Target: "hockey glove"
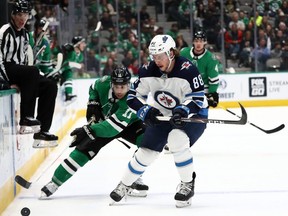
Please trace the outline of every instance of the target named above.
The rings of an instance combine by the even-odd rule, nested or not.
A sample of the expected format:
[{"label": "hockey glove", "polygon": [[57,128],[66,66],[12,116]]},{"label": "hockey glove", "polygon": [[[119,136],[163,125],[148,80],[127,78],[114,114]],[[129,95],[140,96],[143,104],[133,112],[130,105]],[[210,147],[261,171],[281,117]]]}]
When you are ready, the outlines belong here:
[{"label": "hockey glove", "polygon": [[92,130],[89,125],[86,125],[80,128],[76,128],[75,130],[71,132],[70,136],[74,136],[74,138],[72,142],[69,147],[73,147],[76,146],[80,148],[78,149],[84,149],[90,145],[96,138],[96,136]]},{"label": "hockey glove", "polygon": [[102,113],[102,109],[100,103],[96,101],[92,100],[87,103],[86,117],[87,121],[89,121],[93,115],[95,118],[95,123],[100,121],[98,120],[102,119],[103,120],[104,118]]},{"label": "hockey glove", "polygon": [[0,90],[5,90],[10,89],[10,86],[8,82],[1,78],[0,79]]},{"label": "hockey glove", "polygon": [[219,100],[219,96],[217,92],[212,92],[214,93],[209,93],[205,94],[207,98],[208,104],[210,106],[215,108],[216,107],[217,107]]},{"label": "hockey glove", "polygon": [[186,124],[186,122],[184,122],[180,119],[183,118],[187,118],[189,114],[190,110],[187,106],[181,105],[176,107],[175,107],[172,112],[173,115],[170,120],[170,124],[175,128],[179,129],[184,127]]},{"label": "hockey glove", "polygon": [[56,71],[58,72],[53,72],[45,74],[46,77],[55,81],[58,83],[59,81],[59,84],[62,78],[62,76],[60,72],[61,71]]},{"label": "hockey glove", "polygon": [[152,107],[148,105],[146,105],[144,106],[138,110],[137,115],[144,123],[146,125],[151,127],[155,126],[161,122],[157,119],[157,116],[163,116],[163,114],[156,108]]}]

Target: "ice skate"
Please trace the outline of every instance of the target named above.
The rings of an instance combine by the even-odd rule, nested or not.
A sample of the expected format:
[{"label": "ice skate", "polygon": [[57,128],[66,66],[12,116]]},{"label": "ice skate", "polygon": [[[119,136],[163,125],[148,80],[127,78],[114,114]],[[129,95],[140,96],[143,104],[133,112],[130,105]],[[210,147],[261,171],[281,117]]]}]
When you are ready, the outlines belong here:
[{"label": "ice skate", "polygon": [[34,134],[33,136],[34,142],[33,144],[33,148],[52,148],[58,146],[57,140],[58,142],[58,137],[54,135],[49,133],[50,132],[44,132],[40,131],[40,132]]},{"label": "ice skate", "polygon": [[191,182],[186,183],[182,182],[178,185],[177,189],[177,193],[175,194],[174,198],[176,201],[176,207],[179,208],[186,207],[191,205],[191,201],[194,194],[194,186],[195,182],[196,174],[194,171],[192,175],[193,177],[193,178]]},{"label": "ice skate", "polygon": [[76,102],[77,96],[78,95],[74,95],[65,93],[65,104],[66,106],[74,102],[75,100]]},{"label": "ice skate", "polygon": [[132,190],[131,187],[124,185],[121,181],[114,190],[110,193],[110,198],[111,196],[112,202],[108,205],[112,205],[116,202],[117,202],[121,201],[123,197],[125,197],[125,201],[130,190]]},{"label": "ice skate", "polygon": [[145,197],[147,196],[147,192],[149,189],[149,187],[143,183],[143,180],[139,177],[131,186],[131,190],[129,190],[127,195],[134,197]]},{"label": "ice skate", "polygon": [[31,117],[26,117],[22,120],[21,118],[19,125],[20,125],[19,133],[22,134],[27,134],[36,133],[40,131],[41,122],[38,120]]},{"label": "ice skate", "polygon": [[49,182],[49,183],[44,186],[41,190],[41,194],[39,198],[41,200],[47,199],[49,197],[56,192],[59,186],[52,181]]}]

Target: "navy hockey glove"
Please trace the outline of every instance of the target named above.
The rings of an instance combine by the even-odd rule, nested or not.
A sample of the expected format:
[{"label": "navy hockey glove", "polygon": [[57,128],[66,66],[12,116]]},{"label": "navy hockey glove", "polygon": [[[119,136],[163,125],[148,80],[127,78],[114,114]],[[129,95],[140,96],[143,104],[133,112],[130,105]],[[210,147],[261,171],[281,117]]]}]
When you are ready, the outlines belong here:
[{"label": "navy hockey glove", "polygon": [[102,113],[102,109],[100,103],[94,100],[92,100],[87,103],[86,117],[87,121],[89,121],[93,115],[95,118],[95,122],[99,122],[100,118],[101,119],[103,120],[104,118]]},{"label": "navy hockey glove", "polygon": [[163,116],[163,114],[156,108],[152,107],[148,105],[145,105],[138,110],[137,115],[146,125],[152,127],[160,123],[160,122],[157,118],[157,116]]},{"label": "navy hockey glove", "polygon": [[8,82],[1,78],[0,79],[0,90],[5,90],[10,89],[10,86]]},{"label": "navy hockey glove", "polygon": [[217,92],[212,92],[214,93],[209,93],[205,94],[207,98],[208,104],[210,106],[215,108],[215,106],[216,108],[219,102],[219,96]]},{"label": "navy hockey glove", "polygon": [[71,132],[70,136],[74,136],[74,138],[72,142],[69,147],[72,147],[77,146],[77,148],[82,149],[84,149],[90,145],[96,138],[96,136],[92,130],[89,125],[86,125],[80,128],[77,128],[73,131]]},{"label": "navy hockey glove", "polygon": [[190,110],[187,106],[181,105],[176,107],[175,107],[172,112],[173,115],[170,120],[170,124],[175,128],[179,129],[185,126],[186,124],[186,122],[184,122],[180,119],[183,118],[187,118],[189,114]]}]

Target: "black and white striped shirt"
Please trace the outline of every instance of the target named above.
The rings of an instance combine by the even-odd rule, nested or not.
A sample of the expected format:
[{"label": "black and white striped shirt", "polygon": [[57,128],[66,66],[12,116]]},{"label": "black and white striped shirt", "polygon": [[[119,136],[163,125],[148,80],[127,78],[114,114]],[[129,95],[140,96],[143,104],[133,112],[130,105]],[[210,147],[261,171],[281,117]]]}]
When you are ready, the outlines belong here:
[{"label": "black and white striped shirt", "polygon": [[9,81],[4,65],[6,63],[11,63],[23,65],[27,65],[28,58],[27,53],[29,42],[29,34],[27,30],[26,29],[22,29],[19,31],[16,30],[11,23],[10,23],[3,25],[0,30],[0,77],[4,78],[7,81]]}]

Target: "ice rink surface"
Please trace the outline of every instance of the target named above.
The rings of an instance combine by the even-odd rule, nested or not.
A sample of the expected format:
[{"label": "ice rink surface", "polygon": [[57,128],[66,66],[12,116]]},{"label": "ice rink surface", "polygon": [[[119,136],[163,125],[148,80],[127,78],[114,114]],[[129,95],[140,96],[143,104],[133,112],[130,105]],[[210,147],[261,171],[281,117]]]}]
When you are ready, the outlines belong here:
[{"label": "ice rink surface", "polygon": [[[67,147],[70,143],[71,137],[67,136],[60,145],[41,166],[32,178],[33,185],[29,190],[23,189],[2,215],[18,216],[23,207],[29,207],[32,216],[54,216],[58,215],[81,216],[106,216],[130,215],[145,216],[149,215],[214,216],[242,216],[246,215],[261,216],[288,216],[288,107],[269,107],[267,108],[246,108],[248,115],[248,121],[253,123],[265,129],[271,129],[283,123],[287,126],[279,132],[272,134],[266,134],[250,125],[229,125],[209,124],[204,134],[196,144],[191,148],[194,158],[194,168],[197,174],[195,186],[195,194],[190,207],[180,209],[175,207],[174,195],[177,186],[180,181],[173,163],[172,154],[162,154],[146,171],[143,176],[144,182],[150,186],[147,198],[134,198],[130,197],[113,206],[109,206],[110,200],[109,194],[118,184],[128,162],[136,149],[134,145],[129,149],[119,142],[115,140],[101,150],[97,157],[76,173],[72,178],[59,188],[57,192],[48,200],[38,200],[41,187],[49,181],[56,167],[67,157],[71,150]],[[238,119],[238,118],[221,109],[210,110],[210,118]],[[85,124],[84,118],[77,122],[75,127]],[[230,109],[239,115],[241,109]]]}]

